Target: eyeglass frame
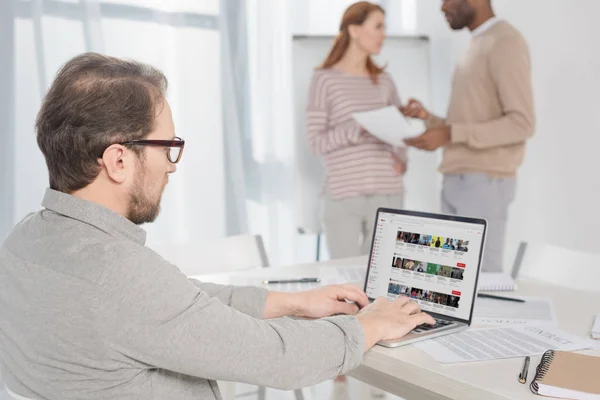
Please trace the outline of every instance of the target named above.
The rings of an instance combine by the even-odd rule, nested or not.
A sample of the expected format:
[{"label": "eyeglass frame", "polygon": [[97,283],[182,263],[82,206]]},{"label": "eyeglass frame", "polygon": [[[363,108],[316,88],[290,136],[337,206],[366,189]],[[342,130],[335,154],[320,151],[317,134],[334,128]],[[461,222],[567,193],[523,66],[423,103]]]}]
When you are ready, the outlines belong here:
[{"label": "eyeglass frame", "polygon": [[146,139],[134,140],[116,143],[117,144],[125,146],[130,145],[155,146],[160,147],[170,147],[168,148],[176,147],[181,148],[178,155],[177,159],[175,161],[171,160],[170,153],[171,152],[167,152],[167,157],[168,161],[176,165],[180,160],[182,156],[185,144],[185,140],[179,137],[175,137],[175,140],[154,140]]}]

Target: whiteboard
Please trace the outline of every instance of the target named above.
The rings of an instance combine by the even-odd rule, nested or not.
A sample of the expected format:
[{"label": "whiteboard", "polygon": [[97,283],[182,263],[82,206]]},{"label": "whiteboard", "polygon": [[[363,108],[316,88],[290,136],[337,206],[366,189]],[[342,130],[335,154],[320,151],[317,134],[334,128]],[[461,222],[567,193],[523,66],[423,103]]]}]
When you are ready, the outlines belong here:
[{"label": "whiteboard", "polygon": [[[322,158],[314,155],[309,151],[305,129],[305,115],[310,82],[314,68],[323,62],[333,42],[333,36],[294,36],[292,46],[295,152],[294,185],[295,193],[295,213],[297,226],[309,232],[320,232],[320,222],[322,202],[321,198],[325,177]],[[431,105],[429,42],[426,37],[388,36],[381,54],[374,58],[379,65],[387,65],[386,71],[393,77],[402,102],[411,97],[419,99],[426,105]],[[441,178],[437,172],[440,156],[438,152],[431,153],[409,148],[408,157],[408,171],[405,177],[405,209],[435,212],[439,211],[439,189],[441,185]],[[411,128],[416,135],[424,131],[424,125],[421,121],[411,120]]]}]

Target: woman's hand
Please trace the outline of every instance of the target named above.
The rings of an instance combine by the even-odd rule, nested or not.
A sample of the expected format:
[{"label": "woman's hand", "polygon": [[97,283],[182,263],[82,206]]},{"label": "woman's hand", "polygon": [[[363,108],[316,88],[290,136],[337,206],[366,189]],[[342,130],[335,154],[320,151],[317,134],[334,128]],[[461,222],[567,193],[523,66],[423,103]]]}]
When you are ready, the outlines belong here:
[{"label": "woman's hand", "polygon": [[427,111],[424,107],[420,101],[411,98],[405,106],[399,107],[400,112],[405,116],[419,119],[423,120],[427,120],[431,114]]},{"label": "woman's hand", "polygon": [[393,159],[393,169],[395,173],[397,176],[401,176],[405,174],[407,170],[407,162],[403,160],[402,160],[395,154],[392,155]]}]

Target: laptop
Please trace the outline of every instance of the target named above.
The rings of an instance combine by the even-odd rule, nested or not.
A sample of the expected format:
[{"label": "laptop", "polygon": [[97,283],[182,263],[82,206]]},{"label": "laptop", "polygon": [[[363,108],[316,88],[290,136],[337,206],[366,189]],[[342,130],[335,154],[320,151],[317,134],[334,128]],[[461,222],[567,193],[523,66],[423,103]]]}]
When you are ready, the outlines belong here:
[{"label": "laptop", "polygon": [[379,342],[381,346],[396,347],[465,330],[471,325],[486,234],[487,222],[482,219],[382,208],[378,208],[376,217],[364,289],[370,301],[383,296],[391,300],[402,296],[410,298],[417,303],[423,311],[431,315],[436,321],[435,325],[422,325],[417,327],[407,335],[399,339]]}]

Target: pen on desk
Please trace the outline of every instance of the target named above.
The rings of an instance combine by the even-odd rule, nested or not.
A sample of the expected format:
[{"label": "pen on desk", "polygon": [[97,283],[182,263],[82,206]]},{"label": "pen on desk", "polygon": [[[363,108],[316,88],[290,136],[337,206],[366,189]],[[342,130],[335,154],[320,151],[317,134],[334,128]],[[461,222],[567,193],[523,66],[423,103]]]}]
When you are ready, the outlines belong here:
[{"label": "pen on desk", "polygon": [[527,380],[528,370],[530,361],[530,357],[528,356],[527,356],[524,361],[523,367],[521,372],[519,375],[519,382],[523,384],[525,384]]},{"label": "pen on desk", "polygon": [[320,278],[300,278],[296,279],[292,279],[274,280],[263,280],[263,284],[274,284],[295,283],[316,283],[320,282]]},{"label": "pen on desk", "polygon": [[493,295],[489,294],[479,293],[476,295],[481,298],[487,298],[507,301],[518,302],[522,303],[526,301],[521,299]]}]

